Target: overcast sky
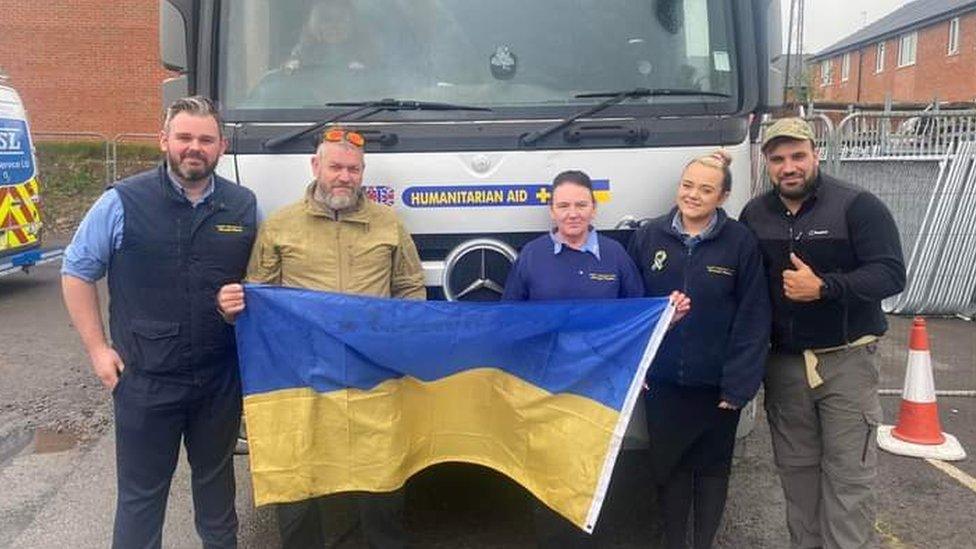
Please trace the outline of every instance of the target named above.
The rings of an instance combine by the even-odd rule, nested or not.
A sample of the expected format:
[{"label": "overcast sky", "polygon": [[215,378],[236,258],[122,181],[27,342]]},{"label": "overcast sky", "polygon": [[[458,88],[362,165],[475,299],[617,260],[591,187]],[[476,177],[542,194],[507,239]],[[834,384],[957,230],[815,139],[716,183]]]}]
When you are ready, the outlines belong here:
[{"label": "overcast sky", "polygon": [[[804,52],[815,53],[831,45],[868,24],[884,16],[911,0],[805,0]],[[784,34],[789,22],[790,0],[780,0],[782,5]],[[787,49],[787,42],[784,36],[783,51]]]}]

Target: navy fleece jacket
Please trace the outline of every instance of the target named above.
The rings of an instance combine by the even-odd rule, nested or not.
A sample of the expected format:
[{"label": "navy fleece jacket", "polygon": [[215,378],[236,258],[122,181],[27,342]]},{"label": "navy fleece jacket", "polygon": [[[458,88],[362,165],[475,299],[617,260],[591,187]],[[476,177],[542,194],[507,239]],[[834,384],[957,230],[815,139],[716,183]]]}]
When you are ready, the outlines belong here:
[{"label": "navy fleece jacket", "polygon": [[676,210],[653,220],[639,229],[630,242],[629,252],[641,272],[647,296],[667,295],[675,289],[691,297],[691,312],[669,330],[650,369],[649,378],[689,386],[719,387],[721,398],[741,407],[756,394],[763,376],[771,325],[771,314],[767,283],[758,241],[748,228],[727,216],[720,208],[714,229],[693,247],[686,246],[684,238],[671,227]]}]

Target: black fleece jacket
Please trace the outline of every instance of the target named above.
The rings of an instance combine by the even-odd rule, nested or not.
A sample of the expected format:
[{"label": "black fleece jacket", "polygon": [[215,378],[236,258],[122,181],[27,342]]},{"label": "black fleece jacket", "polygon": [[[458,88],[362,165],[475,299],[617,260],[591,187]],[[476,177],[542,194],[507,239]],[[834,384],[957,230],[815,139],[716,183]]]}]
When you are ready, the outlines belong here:
[{"label": "black fleece jacket", "polygon": [[[887,207],[870,192],[821,172],[815,183],[815,190],[804,202],[795,215],[790,213],[774,189],[749,201],[739,219],[754,231],[760,242],[767,270],[773,311],[772,345],[775,351],[798,352],[805,349],[832,347],[852,342],[865,335],[883,335],[888,327],[880,305],[881,300],[904,290],[906,273],[897,227]],[[825,283],[820,300],[807,303],[793,302],[784,296],[782,271],[793,268],[789,256],[790,252],[796,253]]]},{"label": "black fleece jacket", "polygon": [[668,331],[649,370],[648,379],[686,386],[719,387],[720,398],[738,406],[744,405],[756,394],[764,373],[764,365],[769,343],[770,308],[761,256],[755,237],[745,226],[728,218],[723,210],[718,209],[715,229],[691,249],[686,246],[681,236],[672,229],[671,222],[676,210],[649,222],[636,232],[630,243],[629,252],[640,269],[648,297],[667,295],[674,290],[681,290],[692,299],[691,312]]}]

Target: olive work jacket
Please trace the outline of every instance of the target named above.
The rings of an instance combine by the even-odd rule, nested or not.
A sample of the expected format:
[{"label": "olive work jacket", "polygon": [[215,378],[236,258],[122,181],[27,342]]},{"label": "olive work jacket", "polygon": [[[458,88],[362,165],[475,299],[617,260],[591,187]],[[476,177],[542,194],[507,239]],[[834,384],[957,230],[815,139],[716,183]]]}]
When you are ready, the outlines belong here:
[{"label": "olive work jacket", "polygon": [[410,235],[398,220],[393,209],[370,201],[360,194],[357,204],[350,210],[336,212],[312,199],[314,181],[307,189],[304,198],[275,212],[261,226],[249,261],[246,278],[249,282],[380,297],[424,299],[426,295],[421,264],[416,247]]}]

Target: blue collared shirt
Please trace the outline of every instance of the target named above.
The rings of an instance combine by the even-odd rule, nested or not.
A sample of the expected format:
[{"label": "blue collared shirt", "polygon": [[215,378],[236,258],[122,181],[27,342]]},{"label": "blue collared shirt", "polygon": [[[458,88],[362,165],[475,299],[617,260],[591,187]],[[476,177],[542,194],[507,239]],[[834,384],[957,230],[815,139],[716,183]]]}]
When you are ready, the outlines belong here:
[{"label": "blue collared shirt", "polygon": [[[578,251],[590,253],[599,260],[600,258],[600,251],[599,242],[596,231],[591,227],[588,233],[587,238],[583,245]],[[554,230],[549,233],[553,243],[553,254],[558,255],[566,244],[561,240],[557,232]]]},{"label": "blue collared shirt", "polygon": [[[120,197],[115,189],[108,189],[94,204],[84,217],[64,254],[61,272],[89,282],[94,282],[102,278],[105,274],[113,252],[121,247],[124,227],[124,211]],[[213,174],[199,199],[190,202],[195,208],[203,203],[213,194],[215,186]],[[168,181],[181,196],[186,197],[185,189],[177,183],[171,171],[167,171]]]},{"label": "blue collared shirt", "polygon": [[705,238],[713,231],[717,223],[718,216],[714,213],[712,215],[707,226],[703,231],[696,235],[689,235],[685,229],[682,220],[680,211],[676,211],[672,219],[671,226],[672,230],[682,238],[685,246],[691,251]]}]

